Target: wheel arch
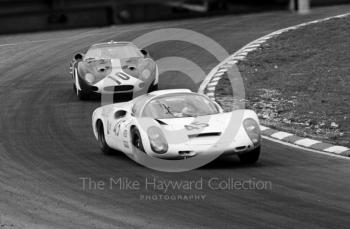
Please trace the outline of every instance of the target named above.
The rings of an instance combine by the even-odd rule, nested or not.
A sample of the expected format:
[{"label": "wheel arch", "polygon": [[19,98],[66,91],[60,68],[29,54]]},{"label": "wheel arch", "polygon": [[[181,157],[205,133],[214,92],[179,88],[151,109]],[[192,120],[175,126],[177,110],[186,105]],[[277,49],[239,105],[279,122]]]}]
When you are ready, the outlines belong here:
[{"label": "wheel arch", "polygon": [[152,149],[151,151],[150,142],[147,133],[147,131],[142,128],[139,128],[137,124],[138,123],[133,123],[130,127],[130,140],[131,144],[133,140],[133,135],[131,134],[133,129],[137,129],[139,133],[143,146],[144,150],[146,154],[152,154]]},{"label": "wheel arch", "polygon": [[129,134],[130,132],[130,142],[132,142],[133,138],[132,134],[131,134],[134,129],[138,129],[136,125],[134,124],[133,123],[130,127],[129,132],[130,130]]},{"label": "wheel arch", "polygon": [[104,133],[105,131],[105,126],[103,121],[99,116],[93,123],[93,131],[96,139],[98,139],[98,130],[99,132],[98,127],[99,129],[98,123],[101,123],[103,128],[104,128]]}]

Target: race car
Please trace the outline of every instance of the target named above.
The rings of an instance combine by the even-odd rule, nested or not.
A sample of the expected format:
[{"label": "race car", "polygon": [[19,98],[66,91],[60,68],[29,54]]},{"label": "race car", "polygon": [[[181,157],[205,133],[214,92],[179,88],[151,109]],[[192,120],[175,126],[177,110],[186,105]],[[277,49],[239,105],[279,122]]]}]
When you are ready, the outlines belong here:
[{"label": "race car", "polygon": [[135,153],[140,152],[151,157],[170,160],[177,160],[186,159],[200,155],[210,154],[220,152],[220,155],[237,155],[243,163],[254,163],[259,159],[261,135],[258,117],[254,111],[245,109],[226,112],[215,102],[211,100],[205,95],[192,92],[186,89],[172,89],[155,91],[138,97],[128,102],[118,103],[103,106],[96,109],[92,116],[92,124],[94,135],[104,153],[121,152],[134,159]]},{"label": "race car", "polygon": [[84,100],[89,99],[92,94],[119,94],[132,99],[135,94],[144,94],[158,89],[158,68],[156,64],[151,58],[147,51],[141,50],[131,42],[112,42],[101,43],[92,45],[85,54],[80,53],[76,54],[70,64],[70,68],[73,81],[73,88],[79,99]]}]

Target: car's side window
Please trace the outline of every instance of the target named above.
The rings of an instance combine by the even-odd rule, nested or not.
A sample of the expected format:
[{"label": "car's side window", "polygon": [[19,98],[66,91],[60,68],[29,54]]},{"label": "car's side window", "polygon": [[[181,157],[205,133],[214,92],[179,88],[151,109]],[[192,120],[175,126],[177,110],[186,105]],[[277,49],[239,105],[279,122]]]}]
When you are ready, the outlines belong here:
[{"label": "car's side window", "polygon": [[151,96],[150,96],[145,95],[141,96],[135,99],[134,105],[133,105],[132,109],[131,113],[132,111],[132,116],[140,116],[142,111],[141,111],[143,107],[148,100],[150,100]]}]

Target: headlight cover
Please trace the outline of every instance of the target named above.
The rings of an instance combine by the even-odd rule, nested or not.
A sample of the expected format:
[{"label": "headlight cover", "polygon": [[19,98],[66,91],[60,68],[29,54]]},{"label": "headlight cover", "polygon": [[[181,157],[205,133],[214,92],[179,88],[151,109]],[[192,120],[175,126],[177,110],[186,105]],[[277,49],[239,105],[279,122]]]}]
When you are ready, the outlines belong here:
[{"label": "headlight cover", "polygon": [[163,154],[167,152],[168,148],[168,144],[163,133],[161,129],[155,126],[151,126],[153,127],[148,128],[147,132],[150,143],[151,148],[155,153],[159,154]]},{"label": "headlight cover", "polygon": [[155,74],[156,68],[156,67],[155,63],[151,60],[145,60],[139,67],[140,71],[139,72],[139,79],[146,82],[150,81]]},{"label": "headlight cover", "polygon": [[260,144],[261,138],[261,133],[259,125],[255,120],[251,118],[248,118],[243,121],[243,125],[245,129],[245,130],[252,142],[253,142],[254,146],[258,146]]},{"label": "headlight cover", "polygon": [[151,74],[152,74],[150,70],[146,68],[146,69],[143,70],[141,74],[141,77],[140,78],[144,81],[148,81],[151,76]]},{"label": "headlight cover", "polygon": [[92,74],[91,73],[87,73],[85,76],[85,80],[89,83],[92,84],[96,81],[96,77]]}]

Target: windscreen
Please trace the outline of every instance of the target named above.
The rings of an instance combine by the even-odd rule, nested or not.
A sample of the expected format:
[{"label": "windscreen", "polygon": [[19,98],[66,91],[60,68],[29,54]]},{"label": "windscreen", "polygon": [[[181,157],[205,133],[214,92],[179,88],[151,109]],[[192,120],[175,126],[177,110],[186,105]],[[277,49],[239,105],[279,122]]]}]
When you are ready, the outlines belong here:
[{"label": "windscreen", "polygon": [[194,94],[180,94],[176,95],[173,95],[157,98],[149,102],[144,109],[142,116],[145,117],[151,117],[157,119],[177,118],[190,117],[195,117],[215,114],[220,113],[218,109],[212,101],[203,96]]},{"label": "windscreen", "polygon": [[140,52],[138,48],[132,45],[128,45],[122,44],[124,45],[113,45],[95,46],[97,47],[92,46],[88,51],[85,56],[85,59],[120,59],[137,57],[141,57],[143,56],[141,52]]}]

